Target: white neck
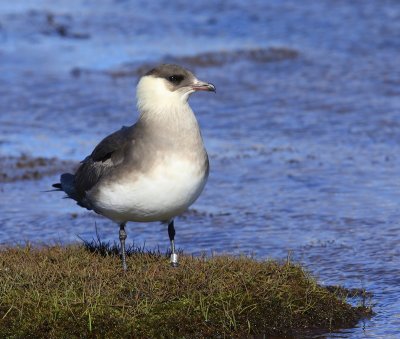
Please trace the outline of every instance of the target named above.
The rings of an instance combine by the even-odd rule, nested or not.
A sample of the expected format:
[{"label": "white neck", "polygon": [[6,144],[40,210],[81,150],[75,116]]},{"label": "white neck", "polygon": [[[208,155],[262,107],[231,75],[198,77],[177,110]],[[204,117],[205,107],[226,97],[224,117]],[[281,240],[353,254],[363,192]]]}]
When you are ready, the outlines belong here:
[{"label": "white neck", "polygon": [[153,124],[162,125],[163,129],[171,129],[185,131],[192,129],[199,130],[198,123],[192,110],[188,103],[188,99],[191,91],[181,92],[183,91],[171,91],[167,88],[163,79],[157,78],[150,76],[144,76],[139,82],[137,88],[137,105],[140,115],[139,120]]}]

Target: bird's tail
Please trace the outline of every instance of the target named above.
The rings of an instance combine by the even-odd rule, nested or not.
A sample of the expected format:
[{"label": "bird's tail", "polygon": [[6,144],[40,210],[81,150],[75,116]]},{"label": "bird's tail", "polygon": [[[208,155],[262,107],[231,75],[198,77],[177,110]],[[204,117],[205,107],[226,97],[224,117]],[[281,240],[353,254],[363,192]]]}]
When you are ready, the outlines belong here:
[{"label": "bird's tail", "polygon": [[52,185],[55,189],[50,191],[62,191],[66,193],[67,194],[66,198],[70,198],[76,201],[78,205],[92,211],[92,207],[89,201],[87,201],[85,197],[79,196],[75,188],[75,176],[69,173],[65,173],[61,175],[60,179],[60,183],[56,183]]},{"label": "bird's tail", "polygon": [[68,173],[65,173],[61,175],[60,179],[60,183],[56,183],[52,185],[56,189],[53,191],[64,191],[68,196],[68,197],[73,199],[77,201],[78,199],[74,184],[75,178],[76,177],[72,174]]}]

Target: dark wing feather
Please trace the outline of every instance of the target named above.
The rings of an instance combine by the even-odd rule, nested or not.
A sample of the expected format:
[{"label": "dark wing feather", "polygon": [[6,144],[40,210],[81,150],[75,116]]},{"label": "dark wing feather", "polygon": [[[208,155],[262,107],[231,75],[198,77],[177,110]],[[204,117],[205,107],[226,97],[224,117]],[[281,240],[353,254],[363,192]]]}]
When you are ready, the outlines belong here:
[{"label": "dark wing feather", "polygon": [[92,153],[89,157],[95,162],[100,162],[98,161],[104,162],[109,159],[110,159],[112,154],[117,150],[122,149],[125,145],[131,141],[132,132],[133,132],[135,125],[128,127],[124,126],[119,130],[111,134],[102,140],[95,148]]},{"label": "dark wing feather", "polygon": [[98,183],[101,178],[123,162],[127,148],[133,145],[134,141],[134,133],[136,125],[128,127],[125,126],[105,138],[96,146],[91,155],[86,158],[78,169],[75,175],[74,185],[77,198],[84,203],[85,193]]}]

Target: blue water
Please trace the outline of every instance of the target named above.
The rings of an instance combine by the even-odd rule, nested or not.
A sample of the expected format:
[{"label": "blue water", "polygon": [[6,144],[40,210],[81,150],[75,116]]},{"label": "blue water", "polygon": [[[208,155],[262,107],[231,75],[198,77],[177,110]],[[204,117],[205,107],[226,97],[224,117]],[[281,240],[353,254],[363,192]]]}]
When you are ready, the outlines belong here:
[{"label": "blue water", "polygon": [[[0,243],[11,244],[21,241],[70,243],[95,237],[95,222],[102,239],[117,241],[117,228],[108,221],[83,210],[57,193],[41,193],[58,180],[58,174],[83,159],[103,136],[136,120],[135,96],[138,68],[172,60],[188,66],[199,78],[216,84],[218,94],[198,93],[192,97],[191,104],[198,117],[211,161],[211,174],[204,193],[188,212],[177,220],[177,245],[188,253],[250,253],[260,258],[285,258],[289,252],[323,283],[365,288],[374,294],[372,303],[376,316],[352,328],[325,335],[329,338],[400,338],[400,209],[400,3],[396,1],[257,1],[203,2],[161,1],[157,4],[140,1],[36,1],[0,3],[0,142],[1,172],[9,173],[8,179],[0,182]],[[128,224],[128,240],[150,247],[168,248],[166,227],[157,224]],[[52,166],[18,169],[42,173],[36,181],[13,177],[12,162],[22,153],[33,159],[42,157],[59,159]]]}]

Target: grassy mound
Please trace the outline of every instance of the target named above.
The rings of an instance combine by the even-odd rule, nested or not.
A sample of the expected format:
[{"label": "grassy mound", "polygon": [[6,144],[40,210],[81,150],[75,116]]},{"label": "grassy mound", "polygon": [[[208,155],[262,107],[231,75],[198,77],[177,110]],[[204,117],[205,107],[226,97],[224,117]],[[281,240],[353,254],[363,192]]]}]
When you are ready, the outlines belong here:
[{"label": "grassy mound", "polygon": [[260,262],[246,257],[221,256],[209,258],[196,258],[180,255],[180,268],[171,268],[166,257],[158,253],[135,253],[128,258],[129,271],[125,274],[120,267],[120,259],[114,255],[103,256],[89,251],[82,246],[59,246],[36,248],[27,246],[0,249],[0,337],[154,337],[173,337],[244,336],[251,334],[281,335],[295,333],[304,329],[329,329],[351,326],[371,311],[367,308],[350,306],[332,290],[322,287],[298,265],[271,261]]}]

